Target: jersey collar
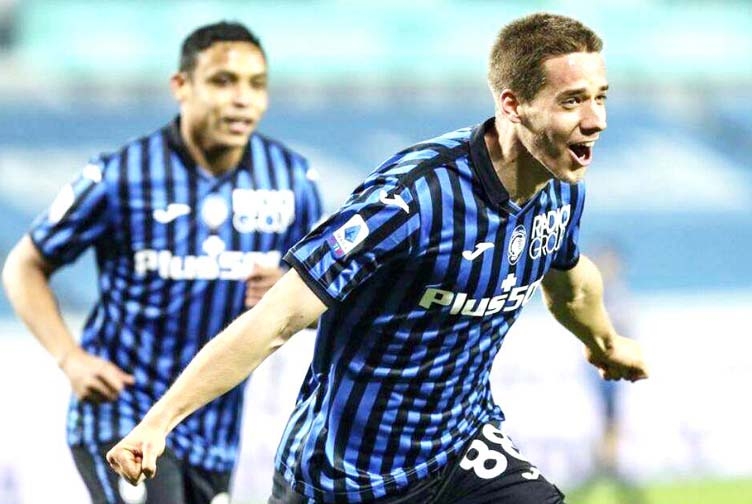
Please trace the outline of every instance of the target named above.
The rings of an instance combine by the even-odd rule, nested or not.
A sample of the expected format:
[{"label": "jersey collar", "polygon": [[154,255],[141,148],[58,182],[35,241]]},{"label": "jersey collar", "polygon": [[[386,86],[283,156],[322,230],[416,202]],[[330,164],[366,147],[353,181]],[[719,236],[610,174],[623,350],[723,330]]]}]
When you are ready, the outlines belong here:
[{"label": "jersey collar", "polygon": [[489,128],[493,126],[495,118],[491,117],[482,123],[473,128],[472,134],[470,140],[470,151],[473,171],[480,181],[483,188],[492,203],[500,209],[513,212],[514,208],[510,208],[510,204],[516,207],[510,200],[509,194],[501,182],[493,167],[485,142],[484,135]]},{"label": "jersey collar", "polygon": [[185,167],[194,170],[197,168],[197,164],[190,154],[183,140],[180,130],[180,116],[176,116],[174,120],[167,126],[167,140],[170,147],[176,154],[178,156]]}]

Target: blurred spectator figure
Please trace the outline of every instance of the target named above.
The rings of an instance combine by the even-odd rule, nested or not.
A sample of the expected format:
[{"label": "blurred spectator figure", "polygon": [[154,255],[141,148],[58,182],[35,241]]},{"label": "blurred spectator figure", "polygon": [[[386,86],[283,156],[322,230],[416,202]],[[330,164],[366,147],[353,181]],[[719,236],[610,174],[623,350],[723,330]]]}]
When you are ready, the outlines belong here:
[{"label": "blurred spectator figure", "polygon": [[[602,483],[614,487],[618,504],[642,504],[646,502],[640,488],[629,480],[620,468],[619,459],[619,452],[621,440],[620,412],[622,388],[622,383],[616,381],[604,380],[592,366],[586,366],[586,372],[595,392],[601,430],[594,446],[594,469],[584,484],[572,493],[573,502],[582,502]],[[627,280],[625,274],[625,262],[624,251],[620,244],[611,240],[603,240],[594,250],[591,258],[600,269],[604,285],[603,300],[612,322],[619,334],[634,338],[634,310]]]}]

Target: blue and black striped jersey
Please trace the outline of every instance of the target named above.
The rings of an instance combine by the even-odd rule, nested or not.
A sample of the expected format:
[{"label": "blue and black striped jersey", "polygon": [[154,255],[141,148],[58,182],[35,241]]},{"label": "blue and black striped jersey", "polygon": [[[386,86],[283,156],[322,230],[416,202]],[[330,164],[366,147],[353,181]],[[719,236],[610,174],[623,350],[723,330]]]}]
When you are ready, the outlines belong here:
[{"label": "blue and black striped jersey", "polygon": [[502,411],[492,400],[489,379],[492,362],[508,330],[550,268],[573,268],[579,257],[577,240],[585,187],[552,180],[521,208],[514,204],[495,173],[483,139],[488,123],[472,128],[461,129],[408,148],[385,162],[358,187],[341,209],[292,248],[284,258],[328,307],[320,322],[313,362],[277,453],[276,467],[297,491],[326,502],[366,502],[384,496],[434,472],[456,456],[479,426],[492,419],[503,419]]},{"label": "blue and black striped jersey", "polygon": [[[216,177],[196,165],[182,141],[177,121],[147,136],[131,142],[112,155],[103,155],[89,163],[75,181],[65,186],[48,210],[34,222],[29,235],[43,256],[56,265],[72,262],[89,246],[95,248],[100,296],[84,327],[80,343],[88,352],[106,359],[135,375],[135,385],[125,389],[116,402],[97,405],[72,399],[68,420],[68,440],[71,445],[116,440],[129,432],[199,350],[211,338],[244,310],[245,280],[255,264],[278,265],[283,254],[320,219],[321,207],[318,192],[306,160],[280,143],[253,133],[238,168]],[[211,470],[225,471],[233,468],[238,448],[243,389],[241,385],[196,412],[175,429],[168,439],[168,447],[193,464]]]}]

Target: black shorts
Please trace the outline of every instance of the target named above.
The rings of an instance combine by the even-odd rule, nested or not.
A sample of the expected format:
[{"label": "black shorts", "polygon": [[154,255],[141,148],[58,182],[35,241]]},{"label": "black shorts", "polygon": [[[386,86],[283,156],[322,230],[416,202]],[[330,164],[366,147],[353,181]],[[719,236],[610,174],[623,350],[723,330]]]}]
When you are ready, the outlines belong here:
[{"label": "black shorts", "polygon": [[[385,504],[564,504],[564,494],[542,476],[537,468],[522,455],[499,427],[499,422],[484,425],[470,442],[461,457],[455,460],[427,479],[415,483],[400,494],[377,499],[374,503]],[[314,501],[292,491],[279,472],[274,475],[273,492],[267,504],[309,504]]]},{"label": "black shorts", "polygon": [[[427,479],[417,482],[398,495],[387,496],[373,502],[381,504],[564,504],[564,494],[541,475],[537,468],[528,461],[501,430],[498,422],[485,424],[470,442],[460,458],[449,464]],[[278,471],[274,475],[272,494],[267,504],[308,504],[314,501],[293,491]]]},{"label": "black shorts", "polygon": [[93,504],[224,504],[230,502],[229,488],[231,472],[214,472],[191,466],[180,460],[168,448],[158,460],[156,477],[136,486],[131,485],[110,468],[105,458],[107,452],[115,443],[111,443],[98,446],[75,446],[71,449],[76,466],[90,494]]}]

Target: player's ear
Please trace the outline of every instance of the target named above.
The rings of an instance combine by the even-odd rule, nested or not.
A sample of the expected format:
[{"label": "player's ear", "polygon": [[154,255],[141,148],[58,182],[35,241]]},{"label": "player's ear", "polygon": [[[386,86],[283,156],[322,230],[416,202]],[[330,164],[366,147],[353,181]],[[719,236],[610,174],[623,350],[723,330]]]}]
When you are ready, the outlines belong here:
[{"label": "player's ear", "polygon": [[509,89],[504,89],[497,96],[498,109],[501,111],[501,115],[514,123],[520,123],[521,121],[519,113],[520,102],[515,93]]},{"label": "player's ear", "polygon": [[184,72],[177,72],[171,76],[170,81],[170,88],[174,98],[179,102],[183,101],[187,98],[189,90],[189,79],[188,75]]}]

